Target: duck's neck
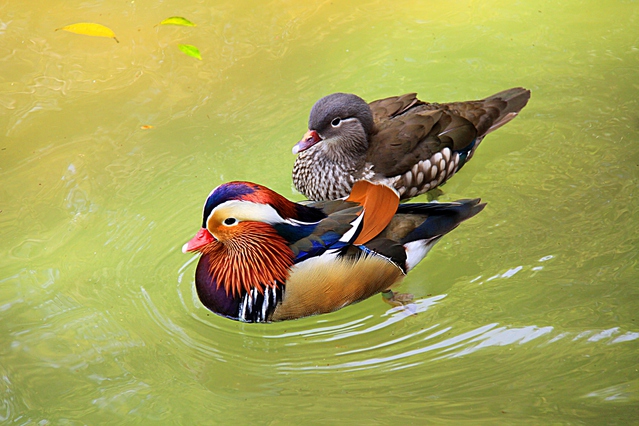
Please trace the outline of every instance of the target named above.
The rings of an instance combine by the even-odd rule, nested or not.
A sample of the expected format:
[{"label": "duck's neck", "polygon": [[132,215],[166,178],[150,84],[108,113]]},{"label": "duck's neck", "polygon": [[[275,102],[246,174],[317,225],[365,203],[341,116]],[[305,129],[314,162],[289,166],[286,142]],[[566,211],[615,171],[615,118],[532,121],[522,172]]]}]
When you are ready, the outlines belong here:
[{"label": "duck's neck", "polygon": [[333,138],[327,139],[316,145],[314,151],[321,154],[330,162],[341,164],[345,167],[358,168],[362,165],[365,159],[369,144],[366,134],[362,128],[357,131],[350,132]]},{"label": "duck's neck", "polygon": [[350,192],[353,184],[360,174],[365,162],[365,156],[359,155],[355,156],[341,155],[326,155],[326,151],[322,150],[319,145],[299,154],[296,160],[293,170],[293,180],[296,187],[310,200],[316,200],[335,199],[347,196]]}]

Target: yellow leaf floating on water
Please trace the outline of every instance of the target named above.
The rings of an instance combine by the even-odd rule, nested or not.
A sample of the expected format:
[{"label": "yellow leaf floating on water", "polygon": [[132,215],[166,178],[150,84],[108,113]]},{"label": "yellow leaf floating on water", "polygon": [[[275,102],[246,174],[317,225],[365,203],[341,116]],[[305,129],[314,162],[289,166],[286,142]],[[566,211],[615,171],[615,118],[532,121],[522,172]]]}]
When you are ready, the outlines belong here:
[{"label": "yellow leaf floating on water", "polygon": [[179,44],[178,46],[180,50],[184,53],[197,59],[202,60],[202,58],[199,49],[192,45]]},{"label": "yellow leaf floating on water", "polygon": [[155,127],[152,125],[142,125],[140,128],[143,130],[147,130],[152,129]]},{"label": "yellow leaf floating on water", "polygon": [[93,23],[77,23],[75,24],[69,25],[61,28],[57,28],[56,31],[61,30],[67,31],[73,33],[87,35],[91,36],[112,38],[119,43],[113,31],[109,28],[105,26],[99,24]]},{"label": "yellow leaf floating on water", "polygon": [[193,27],[197,25],[193,23],[185,18],[176,16],[175,17],[171,17],[166,19],[161,22],[160,21],[160,25],[173,25],[186,26]]}]

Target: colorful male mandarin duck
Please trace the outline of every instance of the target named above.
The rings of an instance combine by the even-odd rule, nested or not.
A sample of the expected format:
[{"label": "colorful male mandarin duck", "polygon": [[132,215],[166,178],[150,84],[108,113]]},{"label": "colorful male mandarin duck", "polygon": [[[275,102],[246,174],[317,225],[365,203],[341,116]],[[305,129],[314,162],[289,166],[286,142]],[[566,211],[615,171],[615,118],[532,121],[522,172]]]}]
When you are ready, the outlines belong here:
[{"label": "colorful male mandarin duck", "polygon": [[319,100],[311,110],[308,130],[303,139],[294,146],[293,153],[298,155],[293,170],[293,180],[297,189],[312,201],[342,198],[349,194],[354,182],[362,179],[384,182],[398,191],[403,200],[426,192],[442,184],[452,176],[469,160],[484,137],[513,119],[528,102],[531,92],[523,88],[512,88],[481,100],[441,104],[419,101],[414,93],[377,100],[369,104],[356,95],[341,93],[331,94]]},{"label": "colorful male mandarin duck", "polygon": [[426,256],[431,247],[444,235],[482,210],[486,204],[479,204],[479,199],[445,203],[422,203],[400,204],[396,191],[386,186],[365,181],[356,182],[348,199],[304,204],[294,203],[266,187],[254,183],[237,181],[221,185],[212,191],[204,204],[202,228],[183,248],[183,252],[199,251],[201,255],[196,269],[195,284],[200,301],[214,313],[232,319],[247,322],[266,322],[293,319],[334,311],[380,292],[390,299],[394,296],[390,288]]}]

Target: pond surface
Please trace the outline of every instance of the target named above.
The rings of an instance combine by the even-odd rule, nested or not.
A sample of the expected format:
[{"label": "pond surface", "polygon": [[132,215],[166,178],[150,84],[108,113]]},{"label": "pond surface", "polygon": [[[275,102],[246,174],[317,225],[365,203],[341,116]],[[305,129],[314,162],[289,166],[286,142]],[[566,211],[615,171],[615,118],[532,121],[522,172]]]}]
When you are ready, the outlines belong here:
[{"label": "pond surface", "polygon": [[[0,3],[0,423],[27,424],[165,423],[170,424],[632,424],[639,420],[639,7],[636,1],[293,2],[289,1],[106,1],[54,0]],[[470,163],[434,196],[440,201],[482,197],[488,208],[444,238],[399,288],[417,297],[409,309],[391,309],[378,296],[328,315],[265,325],[242,324],[218,317],[201,306],[193,289],[196,258],[179,250],[200,226],[202,204],[212,187],[236,179],[260,182],[293,199],[302,199],[291,186],[292,147],[305,133],[309,109],[321,96],[338,91],[354,92],[368,100],[415,91],[425,100],[442,102],[477,99],[517,85],[532,89],[532,100],[517,119],[486,138]],[[119,41],[54,30],[78,22],[96,22],[112,28]],[[184,16],[197,27],[155,26],[169,16]],[[202,61],[181,53],[179,43],[198,46]]]}]

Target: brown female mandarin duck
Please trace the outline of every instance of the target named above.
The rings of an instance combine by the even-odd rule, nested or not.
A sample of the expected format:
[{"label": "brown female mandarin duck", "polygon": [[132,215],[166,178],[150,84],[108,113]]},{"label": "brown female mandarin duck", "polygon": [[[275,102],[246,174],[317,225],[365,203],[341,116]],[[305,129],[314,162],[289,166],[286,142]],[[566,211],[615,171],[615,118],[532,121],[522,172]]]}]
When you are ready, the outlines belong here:
[{"label": "brown female mandarin duck", "polygon": [[485,207],[477,200],[463,200],[451,203],[418,203],[400,204],[397,192],[386,186],[365,181],[358,181],[348,199],[301,204],[291,202],[268,188],[250,182],[232,182],[221,185],[212,191],[204,204],[202,228],[183,248],[184,252],[199,251],[201,255],[196,270],[195,284],[200,301],[214,313],[235,320],[247,322],[266,322],[292,319],[334,311],[380,292],[387,298],[394,297],[390,288],[423,259],[434,244],[463,221],[479,213]]},{"label": "brown female mandarin duck", "polygon": [[481,100],[441,104],[419,101],[414,93],[382,99],[367,104],[364,100],[353,94],[337,93],[322,98],[312,108],[309,120],[309,130],[293,149],[293,153],[298,155],[293,170],[293,180],[297,189],[311,200],[341,199],[349,194],[354,182],[363,179],[384,182],[398,191],[403,200],[426,192],[440,185],[456,173],[472,156],[484,136],[511,121],[528,102],[530,91],[523,88],[512,88]]}]

